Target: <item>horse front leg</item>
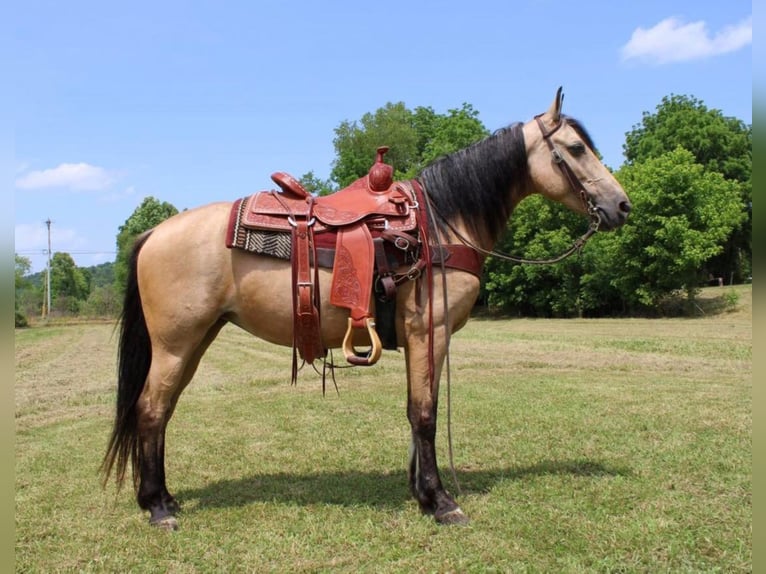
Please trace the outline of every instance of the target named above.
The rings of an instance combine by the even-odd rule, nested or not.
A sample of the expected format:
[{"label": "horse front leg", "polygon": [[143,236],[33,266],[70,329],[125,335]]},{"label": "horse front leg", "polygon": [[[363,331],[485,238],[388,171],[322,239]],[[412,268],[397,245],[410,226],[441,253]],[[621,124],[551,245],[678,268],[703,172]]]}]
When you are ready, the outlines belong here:
[{"label": "horse front leg", "polygon": [[462,511],[454,499],[443,487],[439,473],[436,454],[437,409],[438,405],[438,382],[446,351],[445,346],[434,343],[433,377],[429,374],[428,338],[420,339],[411,338],[405,348],[408,382],[408,403],[407,412],[412,432],[412,440],[410,452],[409,477],[410,490],[424,513],[433,514],[436,521],[442,524],[463,524],[468,522],[468,518]]}]

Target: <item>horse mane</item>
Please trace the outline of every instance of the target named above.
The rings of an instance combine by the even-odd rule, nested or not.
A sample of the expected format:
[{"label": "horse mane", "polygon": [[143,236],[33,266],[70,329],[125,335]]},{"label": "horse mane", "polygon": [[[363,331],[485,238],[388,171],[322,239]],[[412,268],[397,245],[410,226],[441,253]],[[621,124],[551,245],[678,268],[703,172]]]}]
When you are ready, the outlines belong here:
[{"label": "horse mane", "polygon": [[[497,130],[489,136],[467,147],[436,159],[422,170],[418,177],[438,214],[449,221],[461,217],[472,233],[487,233],[491,241],[496,241],[504,231],[517,197],[525,191],[529,176],[522,122],[518,122]],[[561,120],[571,126],[589,147],[596,153],[594,141],[580,122],[572,117],[562,114]]]},{"label": "horse mane", "polygon": [[496,240],[504,230],[513,208],[513,198],[524,190],[528,182],[528,168],[522,123],[515,123],[498,130],[489,136],[465,148],[438,158],[424,168],[418,176],[435,210],[441,218],[452,220],[460,216],[473,234],[487,234],[492,241]]}]

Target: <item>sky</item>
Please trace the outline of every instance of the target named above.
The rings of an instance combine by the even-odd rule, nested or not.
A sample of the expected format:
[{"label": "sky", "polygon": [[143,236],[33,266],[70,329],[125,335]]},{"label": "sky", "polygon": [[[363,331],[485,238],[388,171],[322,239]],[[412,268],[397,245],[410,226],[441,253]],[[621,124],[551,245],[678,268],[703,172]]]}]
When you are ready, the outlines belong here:
[{"label": "sky", "polygon": [[334,130],[342,121],[355,121],[390,102],[403,102],[409,109],[428,105],[441,115],[468,102],[491,131],[547,110],[559,86],[564,86],[564,112],[579,119],[588,128],[608,167],[622,166],[625,135],[670,94],[692,96],[724,114],[752,123],[752,3],[743,1],[647,0],[642,2],[525,0],[467,1],[281,1],[49,2],[14,2],[5,12],[11,23],[8,43],[10,89],[0,91],[0,108],[13,110],[13,189],[15,252],[31,259],[33,272],[44,270],[48,243],[46,220],[50,220],[51,252],[68,252],[82,268],[114,260],[117,231],[148,195],[170,203],[181,210],[274,188],[269,175],[275,171],[329,178],[334,156]]}]

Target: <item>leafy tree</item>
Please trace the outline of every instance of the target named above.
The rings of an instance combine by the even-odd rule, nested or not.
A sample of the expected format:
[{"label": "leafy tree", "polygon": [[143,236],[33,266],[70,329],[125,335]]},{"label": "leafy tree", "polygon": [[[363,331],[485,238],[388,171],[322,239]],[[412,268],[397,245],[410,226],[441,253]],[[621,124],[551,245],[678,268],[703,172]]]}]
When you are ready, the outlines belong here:
[{"label": "leafy tree", "polygon": [[89,293],[88,280],[82,270],[77,267],[72,257],[68,253],[56,252],[51,259],[51,284],[52,308],[60,312],[74,314],[78,312],[80,302],[86,299]]},{"label": "leafy tree", "polygon": [[752,127],[733,117],[725,117],[719,110],[709,109],[699,100],[691,96],[671,95],[664,98],[654,113],[643,112],[642,122],[626,134],[626,141],[623,147],[627,165],[634,165],[682,147],[692,154],[695,162],[703,166],[706,171],[718,173],[728,180],[737,182],[737,186],[731,186],[731,193],[738,198],[741,212],[747,215],[722,243],[724,247],[718,255],[700,264],[718,275],[733,275],[739,280],[750,273],[752,254],[751,238],[752,234]]},{"label": "leafy tree", "polygon": [[171,203],[162,202],[150,196],[144,199],[120,228],[116,239],[117,247],[117,253],[114,265],[115,287],[120,296],[124,291],[127,280],[129,259],[134,240],[142,233],[154,227],[163,221],[179,212]]},{"label": "leafy tree", "polygon": [[395,167],[395,173],[405,172],[418,161],[418,136],[413,123],[413,115],[403,102],[388,103],[374,113],[365,113],[359,122],[343,121],[335,130],[334,144],[337,156],[331,172],[331,178],[343,188],[367,173],[374,160],[377,148],[385,145],[391,148],[385,159]]},{"label": "leafy tree", "polygon": [[[421,157],[418,171],[439,157],[466,147],[475,142],[489,135],[489,131],[485,128],[478,118],[478,113],[470,104],[464,103],[460,109],[449,109],[446,115],[437,115],[429,108],[417,108],[415,114],[416,119],[415,123],[416,127],[423,125],[422,132],[426,137],[420,141],[419,150]],[[425,123],[423,117],[428,115],[428,111],[433,114],[432,118]],[[411,176],[417,175],[415,171]],[[429,129],[425,129],[426,124]]]},{"label": "leafy tree", "polygon": [[119,313],[121,307],[120,300],[112,283],[107,285],[99,285],[94,288],[85,302],[80,305],[80,313],[92,317],[116,317]]},{"label": "leafy tree", "polygon": [[478,112],[465,102],[460,109],[450,109],[447,114],[437,114],[431,107],[418,107],[413,111],[409,110],[403,102],[388,103],[374,113],[364,114],[359,122],[344,121],[335,130],[334,144],[336,155],[330,178],[342,187],[365,175],[374,161],[377,148],[384,145],[390,148],[385,160],[394,166],[394,178],[405,179],[413,177],[429,162],[442,155],[462,148],[486,136],[488,132],[478,118]]},{"label": "leafy tree", "polygon": [[15,254],[15,296],[14,300],[15,308],[15,327],[27,327],[28,321],[25,312],[20,307],[20,298],[25,290],[28,290],[31,286],[31,282],[26,278],[31,268],[31,262],[29,258]]},{"label": "leafy tree", "polygon": [[15,289],[17,292],[29,285],[29,281],[26,277],[31,269],[31,261],[29,258],[15,254]]},{"label": "leafy tree", "polygon": [[631,308],[652,307],[673,291],[684,290],[691,302],[703,278],[702,266],[705,262],[722,251],[726,237],[745,219],[737,194],[737,183],[723,177],[720,173],[704,169],[690,152],[680,147],[675,150],[636,164],[623,166],[616,175],[631,198],[635,212],[641,216],[630,218],[627,224],[614,234],[614,255],[609,263],[612,267],[614,285]]},{"label": "leafy tree", "polygon": [[[484,286],[487,302],[490,308],[508,311],[512,310],[519,314],[544,317],[565,317],[578,315],[582,313],[579,289],[579,278],[582,272],[582,262],[579,257],[572,257],[553,265],[520,264],[490,257],[485,266],[486,282]],[[528,259],[548,259],[566,251],[587,228],[588,222],[580,215],[573,213],[561,205],[537,196],[528,197],[518,205],[509,223],[508,230],[498,244],[498,250]]]},{"label": "leafy tree", "polygon": [[106,262],[100,264],[84,268],[82,270],[88,274],[91,291],[95,288],[114,284],[114,262]]},{"label": "leafy tree", "polygon": [[728,179],[744,182],[750,181],[752,168],[752,127],[733,117],[725,117],[720,110],[709,109],[699,100],[691,96],[671,95],[663,98],[655,113],[643,112],[641,124],[636,125],[627,134],[623,149],[628,164],[632,165],[648,159],[658,157],[680,146],[692,153],[694,159],[708,171],[718,172]]},{"label": "leafy tree", "polygon": [[320,196],[325,196],[337,190],[333,188],[331,180],[323,180],[315,176],[314,171],[309,171],[301,177],[299,181],[308,192]]}]

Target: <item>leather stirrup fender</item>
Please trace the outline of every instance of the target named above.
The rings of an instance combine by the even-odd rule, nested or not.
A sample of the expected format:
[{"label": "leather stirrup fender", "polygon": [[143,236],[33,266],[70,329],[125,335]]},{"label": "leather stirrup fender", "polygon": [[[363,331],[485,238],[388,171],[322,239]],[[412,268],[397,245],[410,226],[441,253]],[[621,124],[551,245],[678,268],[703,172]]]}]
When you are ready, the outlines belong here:
[{"label": "leather stirrup fender", "polygon": [[374,319],[370,317],[363,319],[363,326],[358,328],[366,328],[370,341],[370,347],[368,351],[363,353],[356,350],[353,345],[353,336],[355,328],[353,319],[349,316],[347,330],[343,342],[342,347],[346,360],[351,364],[358,366],[370,366],[376,363],[382,354],[382,344],[376,331]]}]

